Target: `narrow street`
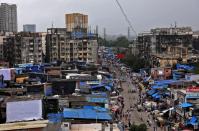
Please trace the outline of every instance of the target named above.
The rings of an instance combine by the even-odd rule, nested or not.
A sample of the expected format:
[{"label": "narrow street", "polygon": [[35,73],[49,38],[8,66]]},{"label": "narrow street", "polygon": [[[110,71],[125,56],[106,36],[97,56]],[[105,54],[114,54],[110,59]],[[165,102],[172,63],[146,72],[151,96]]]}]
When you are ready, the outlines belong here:
[{"label": "narrow street", "polygon": [[[154,123],[151,117],[150,119],[152,123],[151,126],[149,126],[147,121],[149,113],[150,112],[140,111],[140,113],[137,109],[137,103],[139,100],[139,94],[138,87],[132,83],[132,80],[127,76],[128,75],[123,73],[123,75],[122,76],[121,70],[117,69],[115,66],[111,65],[111,70],[115,72],[116,74],[116,79],[121,79],[123,76],[123,79],[126,81],[121,82],[121,86],[123,90],[121,93],[121,94],[124,99],[124,105],[123,114],[128,114],[128,118],[123,117],[123,120],[122,120],[127,126],[129,122],[130,119],[130,123],[133,124],[133,123],[137,125],[142,124],[142,123],[146,124],[148,129],[147,131],[165,131],[162,129],[158,128],[155,130],[154,127],[157,127]],[[131,89],[133,89],[132,88],[137,89],[136,92],[133,93],[128,91]],[[126,130],[128,130],[127,128]]]}]

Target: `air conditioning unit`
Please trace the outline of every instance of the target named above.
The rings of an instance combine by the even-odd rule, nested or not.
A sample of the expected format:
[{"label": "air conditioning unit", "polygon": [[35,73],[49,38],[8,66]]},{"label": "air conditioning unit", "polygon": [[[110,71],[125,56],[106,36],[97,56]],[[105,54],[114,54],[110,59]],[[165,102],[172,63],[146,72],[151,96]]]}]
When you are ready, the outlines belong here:
[{"label": "air conditioning unit", "polygon": [[70,131],[71,129],[71,123],[67,122],[63,122],[61,126],[61,131]]}]

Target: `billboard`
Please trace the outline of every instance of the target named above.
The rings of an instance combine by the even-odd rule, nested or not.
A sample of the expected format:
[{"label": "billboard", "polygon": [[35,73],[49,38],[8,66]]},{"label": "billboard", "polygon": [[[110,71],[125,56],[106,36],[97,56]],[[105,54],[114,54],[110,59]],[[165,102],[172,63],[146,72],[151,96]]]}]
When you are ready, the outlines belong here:
[{"label": "billboard", "polygon": [[31,100],[27,101],[23,101],[11,102],[7,102],[6,107],[6,122],[11,122],[24,121],[35,120],[42,119],[42,101],[40,100]]}]

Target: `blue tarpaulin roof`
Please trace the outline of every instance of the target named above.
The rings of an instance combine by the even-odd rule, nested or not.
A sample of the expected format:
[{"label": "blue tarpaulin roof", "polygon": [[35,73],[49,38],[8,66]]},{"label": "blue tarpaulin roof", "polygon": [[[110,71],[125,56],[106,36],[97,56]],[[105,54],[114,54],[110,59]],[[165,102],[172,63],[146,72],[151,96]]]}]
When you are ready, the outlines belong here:
[{"label": "blue tarpaulin roof", "polygon": [[111,91],[111,87],[107,85],[101,84],[97,85],[94,85],[90,87],[93,89],[104,87],[109,91]]},{"label": "blue tarpaulin roof", "polygon": [[162,89],[167,87],[167,85],[156,85],[152,86],[152,89]]},{"label": "blue tarpaulin roof", "polygon": [[190,71],[194,69],[194,66],[184,65],[180,64],[176,64],[176,68],[178,69],[182,69]]},{"label": "blue tarpaulin roof", "polygon": [[92,92],[92,95],[99,96],[107,97],[107,93],[105,92]]},{"label": "blue tarpaulin roof", "polygon": [[185,103],[187,102],[180,104],[179,106],[183,108],[190,107],[194,106],[190,103]]},{"label": "blue tarpaulin roof", "polygon": [[161,98],[161,96],[158,92],[152,95],[153,99],[157,99],[156,100]]},{"label": "blue tarpaulin roof", "polygon": [[152,97],[155,97],[160,94],[158,92],[154,94],[153,93]]},{"label": "blue tarpaulin roof", "polygon": [[63,117],[63,113],[51,113],[47,115],[49,121],[53,123],[57,123],[61,122]]},{"label": "blue tarpaulin roof", "polygon": [[105,108],[104,108],[97,106],[92,106],[88,105],[90,106],[86,105],[88,106],[84,106],[83,109],[91,109],[101,112],[106,112],[109,111]]},{"label": "blue tarpaulin roof", "polygon": [[177,81],[172,79],[170,80],[163,80],[155,81],[154,83],[157,85],[163,85],[173,83]]},{"label": "blue tarpaulin roof", "polygon": [[189,125],[187,124],[196,125],[198,124],[198,118],[196,116],[192,116],[192,118],[188,120],[187,120],[186,124]]},{"label": "blue tarpaulin roof", "polygon": [[86,82],[80,82],[80,86],[85,86],[86,84]]},{"label": "blue tarpaulin roof", "polygon": [[112,120],[112,118],[108,112],[100,112],[96,110],[92,109],[78,109],[64,108],[63,115],[64,118],[69,119],[85,119],[89,120],[87,119],[103,120],[107,121]]},{"label": "blue tarpaulin roof", "polygon": [[88,97],[86,98],[88,102],[92,102],[101,103],[108,103],[108,99],[106,98],[98,98]]},{"label": "blue tarpaulin roof", "polygon": [[152,95],[157,92],[156,90],[152,89],[151,91],[150,89],[147,93],[148,95]]}]

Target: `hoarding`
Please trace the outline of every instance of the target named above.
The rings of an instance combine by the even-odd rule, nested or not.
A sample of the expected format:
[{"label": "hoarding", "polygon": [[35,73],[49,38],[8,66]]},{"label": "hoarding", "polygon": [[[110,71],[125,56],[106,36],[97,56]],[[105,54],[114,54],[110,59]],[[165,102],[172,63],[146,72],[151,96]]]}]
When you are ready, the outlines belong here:
[{"label": "hoarding", "polygon": [[199,92],[187,92],[186,94],[186,98],[199,98]]},{"label": "hoarding", "polygon": [[6,109],[6,122],[11,122],[24,121],[35,120],[42,119],[42,101],[40,100],[32,100],[28,101],[23,101],[11,102],[7,102]]},{"label": "hoarding", "polygon": [[186,90],[186,92],[199,92],[199,87],[188,87]]}]

